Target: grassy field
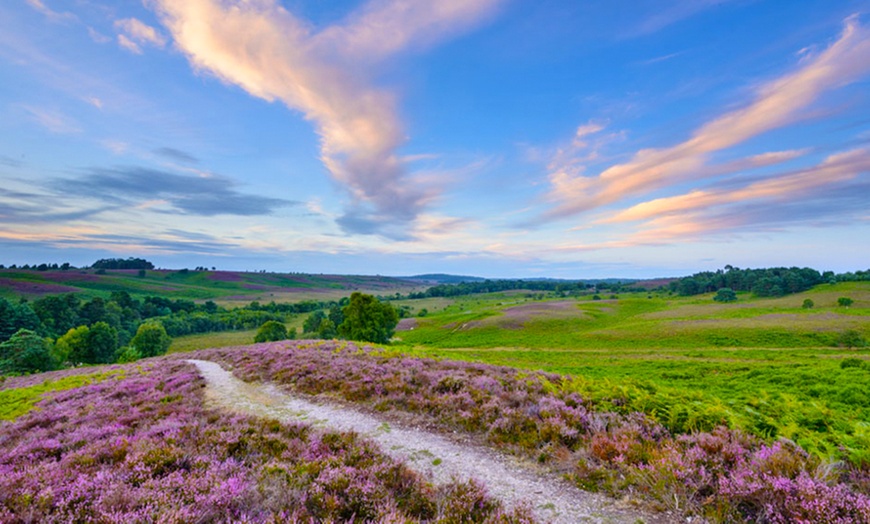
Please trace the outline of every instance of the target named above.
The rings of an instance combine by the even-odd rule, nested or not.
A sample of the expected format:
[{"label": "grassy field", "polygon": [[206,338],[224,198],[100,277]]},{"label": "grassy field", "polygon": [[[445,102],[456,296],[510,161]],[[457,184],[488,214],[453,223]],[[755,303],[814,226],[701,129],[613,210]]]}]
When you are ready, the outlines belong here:
[{"label": "grassy field", "polygon": [[[777,299],[759,299],[743,293],[735,304],[714,303],[712,296],[678,297],[665,294],[627,294],[617,297],[538,300],[530,293],[495,294],[460,298],[439,308],[429,308],[431,315],[415,319],[413,328],[399,333],[394,349],[416,355],[489,363],[564,374],[573,377],[553,388],[567,388],[598,400],[604,409],[639,410],[648,413],[677,432],[707,429],[722,423],[768,438],[788,437],[816,454],[833,458],[847,456],[857,461],[870,462],[870,350],[837,346],[842,334],[851,330],[870,340],[870,283],[843,283],[820,286],[807,292]],[[837,306],[838,297],[851,297],[855,303],[849,308]],[[814,301],[813,309],[801,308],[805,298]]]},{"label": "grassy field", "polygon": [[106,298],[114,291],[126,291],[135,296],[156,295],[174,299],[183,299],[199,301],[213,300],[224,306],[242,305],[254,301],[297,302],[307,300],[335,300],[357,291],[380,295],[418,291],[426,287],[417,282],[377,276],[283,274],[221,271],[153,270],[140,277],[137,270],[109,270],[100,275],[94,270],[40,271],[0,269],[0,295],[9,298],[37,298],[46,294],[76,293],[88,298],[98,296]]}]

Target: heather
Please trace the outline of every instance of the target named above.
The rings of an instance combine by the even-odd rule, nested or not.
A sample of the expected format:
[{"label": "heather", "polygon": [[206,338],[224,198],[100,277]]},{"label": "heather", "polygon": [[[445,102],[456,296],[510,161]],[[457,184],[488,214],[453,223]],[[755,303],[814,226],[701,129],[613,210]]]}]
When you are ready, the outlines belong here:
[{"label": "heather", "polygon": [[[245,380],[278,382],[298,393],[328,396],[363,404],[373,410],[407,412],[444,429],[467,431],[502,449],[534,459],[564,473],[582,488],[642,498],[661,508],[703,515],[714,521],[805,522],[870,522],[870,477],[866,464],[824,460],[786,439],[763,438],[721,426],[676,433],[645,413],[623,409],[627,399],[614,390],[610,398],[593,398],[579,393],[575,380],[553,374],[521,372],[515,369],[481,364],[415,358],[340,342],[283,343],[240,348],[225,348],[194,353],[195,358],[218,361]],[[685,410],[683,417],[692,418],[696,414]]]},{"label": "heather", "polygon": [[[151,360],[120,367],[123,371],[74,389],[47,394],[35,409],[10,422],[0,422],[0,522],[530,522],[522,512],[507,513],[475,483],[455,483],[435,488],[355,434],[317,431],[304,424],[286,424],[207,409],[203,381],[189,364],[167,360]],[[56,382],[86,375],[69,373]]]}]

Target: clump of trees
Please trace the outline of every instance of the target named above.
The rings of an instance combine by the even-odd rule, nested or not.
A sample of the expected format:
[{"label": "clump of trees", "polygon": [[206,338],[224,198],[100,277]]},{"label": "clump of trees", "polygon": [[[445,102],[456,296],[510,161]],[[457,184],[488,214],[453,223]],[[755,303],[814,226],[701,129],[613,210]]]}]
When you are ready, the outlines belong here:
[{"label": "clump of trees", "polygon": [[351,296],[334,305],[326,311],[318,310],[311,313],[303,325],[306,336],[327,339],[339,337],[351,340],[378,343],[387,343],[394,334],[399,320],[399,312],[390,304],[379,300],[371,295],[355,292]]},{"label": "clump of trees", "polygon": [[720,288],[717,292],[713,299],[714,301],[721,302],[733,302],[737,300],[736,292],[730,288]]},{"label": "clump of trees", "polygon": [[140,258],[130,257],[126,259],[116,258],[100,259],[93,263],[91,267],[94,269],[98,269],[109,270],[107,269],[118,270],[141,269],[150,270],[155,268],[154,264],[147,260]]}]

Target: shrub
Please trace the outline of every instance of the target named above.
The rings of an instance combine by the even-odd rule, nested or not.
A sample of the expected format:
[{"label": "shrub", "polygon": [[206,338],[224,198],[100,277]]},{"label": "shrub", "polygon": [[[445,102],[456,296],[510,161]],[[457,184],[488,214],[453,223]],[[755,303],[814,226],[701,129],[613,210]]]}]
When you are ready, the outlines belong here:
[{"label": "shrub", "polygon": [[864,347],[866,346],[866,340],[861,333],[855,330],[846,330],[839,335],[838,340],[838,346],[845,347],[848,349]]},{"label": "shrub", "polygon": [[812,309],[814,306],[814,301],[810,299],[806,299],[803,301],[802,308],[805,309]]},{"label": "shrub", "polygon": [[851,357],[852,358],[847,358],[841,361],[840,366],[841,369],[854,368],[860,368],[865,367],[865,363],[862,359]]},{"label": "shrub", "polygon": [[837,299],[838,306],[843,307],[850,307],[853,303],[853,299],[852,299],[848,297],[841,297]]},{"label": "shrub", "polygon": [[736,293],[730,288],[720,288],[717,292],[713,299],[714,301],[721,302],[732,302],[737,300]]},{"label": "shrub", "polygon": [[136,334],[130,342],[130,346],[136,351],[144,357],[151,357],[165,354],[171,343],[171,339],[163,326],[160,322],[147,322],[139,326]]},{"label": "shrub", "polygon": [[271,320],[262,324],[255,336],[254,341],[256,343],[268,342],[284,340],[290,338],[286,327],[283,323]]}]

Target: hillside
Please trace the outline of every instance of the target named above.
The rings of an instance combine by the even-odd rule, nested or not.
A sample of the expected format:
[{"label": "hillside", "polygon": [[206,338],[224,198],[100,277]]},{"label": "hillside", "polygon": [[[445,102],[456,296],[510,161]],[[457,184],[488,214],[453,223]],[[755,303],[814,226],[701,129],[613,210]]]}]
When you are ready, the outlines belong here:
[{"label": "hillside", "polygon": [[0,274],[0,297],[31,299],[50,294],[77,293],[87,298],[99,296],[106,298],[114,291],[126,291],[132,296],[157,295],[173,299],[212,300],[224,305],[248,303],[252,301],[269,302],[295,302],[305,300],[328,300],[341,298],[356,290],[376,295],[386,295],[416,291],[428,287],[422,282],[382,276],[320,275],[292,273],[269,273],[226,271],[164,270],[147,270],[141,277],[138,270],[106,270],[80,269],[39,271],[14,269],[1,269]]}]

